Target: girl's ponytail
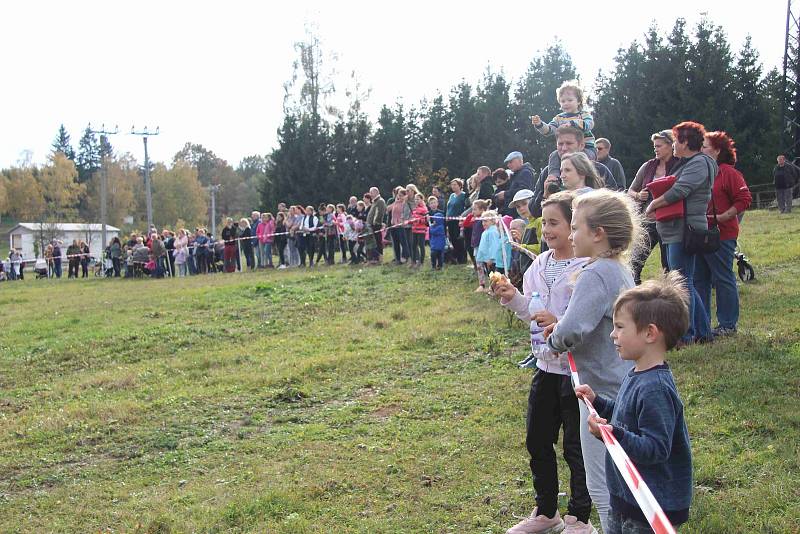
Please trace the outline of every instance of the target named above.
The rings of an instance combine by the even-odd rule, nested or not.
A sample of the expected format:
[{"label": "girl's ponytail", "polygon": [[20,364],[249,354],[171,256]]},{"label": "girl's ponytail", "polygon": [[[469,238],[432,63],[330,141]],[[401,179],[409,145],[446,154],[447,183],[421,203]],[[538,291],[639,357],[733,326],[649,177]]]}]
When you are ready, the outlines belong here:
[{"label": "girl's ponytail", "polygon": [[573,210],[580,209],[588,226],[593,229],[603,228],[611,248],[600,256],[609,258],[629,258],[634,250],[640,245],[640,241],[645,234],[642,230],[642,219],[636,208],[632,199],[627,195],[605,189],[599,189],[576,197],[573,203]]}]

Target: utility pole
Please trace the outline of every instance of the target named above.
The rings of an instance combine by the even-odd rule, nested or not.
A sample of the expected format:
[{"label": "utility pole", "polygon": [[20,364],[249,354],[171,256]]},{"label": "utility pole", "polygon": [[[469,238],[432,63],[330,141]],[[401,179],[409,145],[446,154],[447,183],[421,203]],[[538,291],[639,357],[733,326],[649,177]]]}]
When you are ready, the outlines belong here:
[{"label": "utility pole", "polygon": [[[101,233],[102,254],[104,254],[107,246],[107,193],[108,171],[108,156],[103,154],[101,165],[102,170],[101,173],[100,192],[101,198],[100,207],[101,211],[100,216],[102,228]],[[107,131],[102,123],[100,130],[93,130],[90,123],[89,127],[91,134],[100,134],[100,146],[103,147],[107,142],[107,135],[116,135],[119,131],[116,125],[114,131]]]},{"label": "utility pole", "polygon": [[208,186],[209,191],[211,196],[211,230],[212,236],[216,237],[216,194],[220,191],[221,185],[217,184],[213,184]]},{"label": "utility pole", "polygon": [[797,3],[793,4],[792,0],[787,0],[787,11],[785,31],[785,41],[783,69],[783,149],[791,162],[797,155],[797,149],[800,144],[800,15]]},{"label": "utility pole", "polygon": [[147,125],[140,131],[136,131],[134,126],[132,125],[130,135],[139,135],[143,137],[145,164],[144,165],[145,190],[146,194],[147,226],[149,230],[153,223],[152,200],[150,173],[150,167],[149,162],[147,141],[149,136],[157,136],[160,132],[160,128],[157,126],[154,132],[149,132]]}]

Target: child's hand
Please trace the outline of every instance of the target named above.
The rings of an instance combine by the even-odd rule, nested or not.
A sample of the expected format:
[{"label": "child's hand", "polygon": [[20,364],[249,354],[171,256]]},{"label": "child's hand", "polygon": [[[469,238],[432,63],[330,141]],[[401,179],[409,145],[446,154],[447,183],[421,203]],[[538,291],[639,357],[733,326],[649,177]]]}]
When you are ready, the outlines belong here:
[{"label": "child's hand", "polygon": [[517,290],[513,285],[509,283],[509,280],[504,277],[504,279],[500,281],[493,281],[491,285],[492,292],[495,296],[507,301],[512,299],[516,294]]},{"label": "child's hand", "polygon": [[553,332],[557,322],[553,322],[552,324],[547,325],[544,329],[542,333],[544,338],[547,339],[552,332]]},{"label": "child's hand", "polygon": [[542,125],[542,121],[539,115],[535,115],[531,117],[532,123],[534,126],[539,127]]},{"label": "child's hand", "polygon": [[581,384],[575,388],[575,392],[576,396],[580,399],[586,399],[590,402],[593,403],[596,397],[596,395],[591,388],[591,387],[585,384]]},{"label": "child's hand", "polygon": [[600,438],[602,437],[600,429],[600,425],[607,425],[607,420],[594,415],[590,414],[587,420],[588,421],[589,431],[596,437]]},{"label": "child's hand", "polygon": [[543,327],[548,326],[557,322],[557,318],[550,312],[546,310],[542,310],[537,312],[533,315],[532,319],[536,321],[538,326]]}]

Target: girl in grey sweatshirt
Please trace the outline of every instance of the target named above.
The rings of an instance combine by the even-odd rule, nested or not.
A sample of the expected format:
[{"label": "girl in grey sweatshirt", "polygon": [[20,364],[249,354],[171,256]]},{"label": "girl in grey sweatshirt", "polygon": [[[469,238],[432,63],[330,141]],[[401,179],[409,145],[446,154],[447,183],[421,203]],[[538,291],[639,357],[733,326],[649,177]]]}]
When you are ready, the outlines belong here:
[{"label": "girl in grey sweatshirt", "polygon": [[[572,352],[581,381],[606,395],[615,397],[625,376],[632,365],[620,358],[610,337],[613,326],[613,305],[620,293],[634,286],[632,272],[621,262],[621,257],[628,252],[635,242],[641,226],[633,201],[627,195],[602,189],[590,192],[576,198],[573,205],[572,230],[571,238],[576,256],[591,258],[577,276],[573,293],[565,313],[549,330],[548,345],[554,352]],[[588,411],[581,402],[581,442],[588,489],[600,517],[603,531],[607,531],[607,520],[609,509],[609,497],[605,476],[605,446],[592,436],[586,423]]]}]

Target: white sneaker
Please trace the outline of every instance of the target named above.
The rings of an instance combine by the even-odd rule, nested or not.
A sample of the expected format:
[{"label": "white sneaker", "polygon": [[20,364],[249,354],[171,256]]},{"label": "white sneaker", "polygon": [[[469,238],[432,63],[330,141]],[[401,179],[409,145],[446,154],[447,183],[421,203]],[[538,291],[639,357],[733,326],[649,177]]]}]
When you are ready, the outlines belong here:
[{"label": "white sneaker", "polygon": [[286,269],[287,267],[286,265],[282,264],[278,266],[278,269]]},{"label": "white sneaker", "polygon": [[564,521],[566,527],[563,531],[564,533],[575,534],[598,534],[596,529],[592,526],[590,522],[586,523],[577,520],[576,516],[566,515],[565,514]]},{"label": "white sneaker", "polygon": [[531,515],[507,531],[506,534],[556,534],[562,532],[566,527],[557,510],[553,518],[549,518],[543,515],[537,515],[539,509],[535,507]]}]

